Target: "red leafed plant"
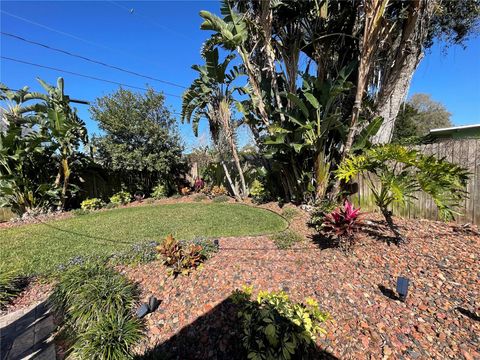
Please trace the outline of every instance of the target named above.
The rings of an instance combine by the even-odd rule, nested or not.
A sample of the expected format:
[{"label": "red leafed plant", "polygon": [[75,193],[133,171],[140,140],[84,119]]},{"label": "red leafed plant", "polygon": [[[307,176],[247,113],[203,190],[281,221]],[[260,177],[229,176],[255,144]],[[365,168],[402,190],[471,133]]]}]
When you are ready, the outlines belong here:
[{"label": "red leafed plant", "polygon": [[343,208],[338,208],[325,216],[322,225],[322,232],[328,235],[336,237],[339,242],[340,247],[346,251],[350,250],[353,247],[355,239],[355,233],[359,227],[361,213],[360,212],[360,208],[354,208],[353,204],[346,200],[345,200]]}]

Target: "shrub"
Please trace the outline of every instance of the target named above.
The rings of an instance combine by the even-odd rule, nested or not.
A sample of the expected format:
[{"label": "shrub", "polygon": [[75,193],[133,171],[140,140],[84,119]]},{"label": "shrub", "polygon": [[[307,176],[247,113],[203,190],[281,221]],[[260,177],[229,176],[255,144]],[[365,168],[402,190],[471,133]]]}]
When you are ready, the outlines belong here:
[{"label": "shrub", "polygon": [[198,238],[191,241],[178,241],[170,234],[156,248],[159,254],[159,257],[163,260],[163,264],[170,268],[168,272],[172,275],[177,276],[181,274],[186,275],[201,265],[213,252],[217,250],[212,241],[201,238]]},{"label": "shrub", "polygon": [[194,186],[194,190],[197,192],[201,191],[204,188],[205,184],[204,180],[200,178],[197,178],[195,181]]},{"label": "shrub", "polygon": [[216,196],[211,200],[215,203],[221,203],[228,202],[230,199],[230,197],[226,195],[218,195],[220,196]]},{"label": "shrub", "polygon": [[105,207],[105,209],[113,209],[118,207],[120,205],[117,203],[113,203],[112,202],[108,203]]},{"label": "shrub", "polygon": [[12,298],[17,295],[20,290],[18,283],[18,278],[15,272],[5,270],[2,263],[0,266],[0,309],[2,309],[5,305],[9,303]]},{"label": "shrub", "polygon": [[81,209],[86,210],[96,210],[101,209],[104,205],[104,204],[102,200],[97,198],[90,198],[92,199],[87,199],[81,202]]},{"label": "shrub", "polygon": [[208,199],[208,196],[202,193],[199,194],[194,197],[194,201],[199,202],[203,201]]},{"label": "shrub", "polygon": [[345,200],[344,206],[333,211],[325,216],[321,231],[326,234],[331,236],[335,236],[337,239],[341,248],[347,251],[353,247],[355,238],[355,233],[358,229],[360,216],[360,208],[355,209],[351,203],[347,200]]},{"label": "shrub", "polygon": [[130,193],[126,191],[120,191],[112,196],[111,198],[110,196],[110,202],[117,205],[125,205],[129,203],[131,201],[132,197]]},{"label": "shrub", "polygon": [[280,233],[275,234],[270,237],[274,242],[279,249],[286,249],[290,248],[293,244],[303,241],[303,237],[299,234],[291,230],[287,230]]},{"label": "shrub", "polygon": [[89,214],[90,212],[91,211],[87,210],[80,208],[82,209],[75,209],[70,212],[75,216],[81,216]]},{"label": "shrub", "polygon": [[222,185],[218,186],[213,186],[210,191],[211,196],[215,197],[223,195],[227,195],[228,193],[228,192],[224,186]]},{"label": "shrub", "polygon": [[282,211],[281,215],[290,222],[292,220],[299,215],[299,211],[296,208],[292,207],[285,207]]},{"label": "shrub", "polygon": [[143,324],[133,316],[133,310],[138,302],[139,292],[136,286],[112,268],[106,266],[102,263],[88,261],[80,265],[69,267],[62,273],[50,299],[54,310],[65,321],[65,325],[70,328],[75,337],[72,341],[75,356],[82,359],[109,359],[113,360],[131,358],[131,351],[141,338],[143,330]]},{"label": "shrub", "polygon": [[314,341],[317,334],[325,331],[320,325],[327,320],[328,315],[320,310],[317,302],[309,297],[304,304],[293,303],[285,292],[271,292],[260,291],[256,300],[251,300],[253,287],[244,287],[242,291],[236,290],[231,298],[240,308],[238,315],[243,332],[242,344],[246,351],[248,359],[298,359],[305,358],[309,351],[314,348]]},{"label": "shrub", "polygon": [[152,190],[151,197],[158,200],[166,197],[167,193],[166,187],[164,185],[158,184]]},{"label": "shrub", "polygon": [[267,197],[267,193],[264,187],[263,183],[256,179],[252,182],[252,183],[250,187],[250,194],[255,202],[260,203],[265,201]]}]

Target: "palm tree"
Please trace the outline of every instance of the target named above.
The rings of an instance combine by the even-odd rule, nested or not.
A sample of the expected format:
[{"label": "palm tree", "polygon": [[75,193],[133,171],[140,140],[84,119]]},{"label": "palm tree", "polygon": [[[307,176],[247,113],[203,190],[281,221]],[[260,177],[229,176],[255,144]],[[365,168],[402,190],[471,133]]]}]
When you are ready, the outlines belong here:
[{"label": "palm tree", "polygon": [[[232,93],[238,89],[232,84],[239,72],[233,71],[229,74],[226,74],[226,70],[230,62],[234,56],[230,55],[220,64],[219,59],[218,48],[208,50],[203,54],[207,64],[202,66],[196,65],[191,67],[199,73],[198,78],[194,80],[183,96],[182,111],[182,120],[192,123],[193,129],[196,136],[198,136],[198,127],[199,121],[203,118],[208,119],[210,132],[215,146],[218,147],[221,143],[221,138],[223,135],[230,148],[240,179],[242,190],[242,195],[246,196],[247,194],[243,170],[241,166],[235,141],[235,126],[232,120],[231,108],[235,101]],[[223,160],[221,161],[233,193],[238,200],[242,198],[235,189],[232,183],[230,174]]]}]

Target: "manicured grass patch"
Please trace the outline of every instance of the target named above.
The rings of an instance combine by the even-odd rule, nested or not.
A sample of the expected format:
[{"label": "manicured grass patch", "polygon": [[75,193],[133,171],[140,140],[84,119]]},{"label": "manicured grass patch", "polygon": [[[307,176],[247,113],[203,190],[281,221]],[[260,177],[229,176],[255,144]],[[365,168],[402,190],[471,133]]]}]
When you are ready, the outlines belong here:
[{"label": "manicured grass patch", "polygon": [[197,236],[212,237],[258,235],[283,231],[287,224],[282,218],[271,212],[257,208],[235,204],[216,204],[184,203],[178,204],[143,206],[118,209],[92,213],[67,219],[0,230],[0,261],[10,269],[15,270],[22,274],[47,274],[74,256],[97,255],[106,255],[122,250],[130,248],[131,244],[152,240],[159,241],[170,233],[179,239],[191,239]]}]

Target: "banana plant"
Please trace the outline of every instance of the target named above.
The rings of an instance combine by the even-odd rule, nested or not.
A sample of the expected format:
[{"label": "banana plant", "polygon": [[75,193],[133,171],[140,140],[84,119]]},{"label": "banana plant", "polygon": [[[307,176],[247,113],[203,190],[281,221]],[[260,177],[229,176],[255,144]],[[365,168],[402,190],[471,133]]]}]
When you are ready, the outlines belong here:
[{"label": "banana plant", "polygon": [[[232,119],[231,110],[234,104],[234,100],[233,93],[238,90],[234,83],[239,71],[234,67],[228,74],[227,69],[234,55],[230,54],[223,62],[219,62],[219,53],[217,48],[208,50],[204,53],[205,65],[193,65],[191,68],[198,72],[198,78],[194,80],[183,96],[182,109],[182,121],[191,122],[195,135],[198,136],[198,124],[203,117],[208,120],[210,132],[215,145],[219,148],[223,136],[226,140],[240,178],[243,196],[247,196],[247,193],[243,171],[235,142],[235,134],[236,126]],[[233,185],[233,181],[229,181],[233,193],[238,200],[242,199]],[[224,166],[225,173],[228,179],[232,179],[225,163]]]},{"label": "banana plant", "polygon": [[349,70],[345,69],[340,72],[338,79],[331,81],[322,81],[308,74],[303,74],[303,85],[296,93],[286,92],[282,94],[290,104],[289,109],[283,112],[288,120],[285,124],[275,123],[268,128],[269,134],[265,142],[275,152],[285,152],[294,153],[295,158],[305,158],[307,163],[313,163],[313,167],[305,166],[297,182],[307,178],[307,192],[313,193],[314,199],[319,199],[324,196],[331,180],[331,174],[330,169],[333,161],[338,153],[339,147],[345,135],[345,127],[342,121],[343,117],[339,104],[353,85],[347,80]]},{"label": "banana plant", "polygon": [[70,186],[70,178],[72,173],[71,164],[72,158],[75,154],[80,143],[86,144],[88,140],[87,132],[85,124],[78,116],[75,109],[71,109],[69,97],[64,94],[64,82],[63,78],[58,78],[56,87],[50,85],[42,80],[37,78],[37,80],[48,94],[44,97],[47,109],[46,116],[41,124],[43,133],[48,137],[50,142],[58,150],[59,161],[58,172],[55,181],[56,187],[61,187],[60,200],[60,205],[61,209],[65,208],[67,196]]}]

